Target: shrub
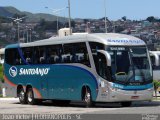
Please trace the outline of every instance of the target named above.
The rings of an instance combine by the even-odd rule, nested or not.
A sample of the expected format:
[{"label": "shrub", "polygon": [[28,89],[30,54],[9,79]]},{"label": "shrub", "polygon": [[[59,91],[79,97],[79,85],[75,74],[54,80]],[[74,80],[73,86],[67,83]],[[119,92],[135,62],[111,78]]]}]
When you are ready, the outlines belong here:
[{"label": "shrub", "polygon": [[153,80],[154,88],[156,98],[157,96],[157,90],[160,86],[160,81],[156,80]]},{"label": "shrub", "polygon": [[1,63],[0,66],[0,79],[2,83],[4,83],[3,74],[3,68]]}]

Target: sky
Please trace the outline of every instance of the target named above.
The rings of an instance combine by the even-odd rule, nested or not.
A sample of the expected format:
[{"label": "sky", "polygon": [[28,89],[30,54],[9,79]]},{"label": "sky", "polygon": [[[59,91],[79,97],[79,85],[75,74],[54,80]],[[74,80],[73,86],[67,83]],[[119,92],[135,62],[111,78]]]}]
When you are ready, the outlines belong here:
[{"label": "sky", "polygon": [[[106,0],[104,0],[70,0],[71,6],[71,18],[94,18],[96,19],[101,18],[105,16],[105,6],[106,8],[106,16],[111,20],[116,20],[121,18],[124,16],[128,17],[127,18],[127,19],[138,20],[145,19],[149,16],[151,16],[160,17],[160,0],[107,0],[106,1],[106,5],[104,1]],[[59,15],[64,17],[68,17],[68,10],[67,8],[68,4],[68,0],[0,0],[0,6],[12,6],[22,11],[26,11],[34,13],[46,13],[53,14],[51,10],[49,9],[44,8],[47,7],[54,9],[66,8],[59,13]]]}]

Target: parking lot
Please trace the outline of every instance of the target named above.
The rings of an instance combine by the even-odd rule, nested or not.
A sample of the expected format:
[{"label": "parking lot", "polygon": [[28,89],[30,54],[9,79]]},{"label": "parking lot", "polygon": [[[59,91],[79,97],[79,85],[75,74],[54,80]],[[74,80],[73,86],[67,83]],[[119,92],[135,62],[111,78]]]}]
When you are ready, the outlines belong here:
[{"label": "parking lot", "polygon": [[0,101],[0,113],[3,114],[43,114],[160,114],[160,101],[156,101],[148,102],[149,101],[143,102],[134,102],[131,107],[121,107],[120,104],[116,103],[96,104],[96,106],[91,108],[85,108],[83,104],[84,103],[76,102],[71,102],[71,104],[67,106],[55,105],[53,105],[51,101],[46,101],[39,105],[24,105],[20,104],[18,99],[16,98],[4,98],[6,99],[1,98]]}]

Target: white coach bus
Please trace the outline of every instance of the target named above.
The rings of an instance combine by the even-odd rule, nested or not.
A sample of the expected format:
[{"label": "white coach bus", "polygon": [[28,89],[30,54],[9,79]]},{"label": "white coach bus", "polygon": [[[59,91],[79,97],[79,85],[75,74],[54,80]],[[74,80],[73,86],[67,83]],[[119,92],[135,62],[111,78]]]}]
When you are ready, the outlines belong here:
[{"label": "white coach bus", "polygon": [[135,37],[126,35],[111,33],[99,33],[95,34],[90,34],[74,35],[63,37],[59,37],[47,39],[29,43],[22,43],[18,44],[10,45],[5,48],[4,77],[7,84],[10,91],[11,95],[19,97],[21,103],[24,104],[24,103],[33,104],[39,100],[44,100],[48,99],[57,100],[68,102],[72,100],[82,101],[86,103],[86,106],[90,106],[97,102],[120,102],[124,106],[130,106],[133,101],[148,101],[152,100],[153,88],[152,68],[148,49],[144,41]]}]

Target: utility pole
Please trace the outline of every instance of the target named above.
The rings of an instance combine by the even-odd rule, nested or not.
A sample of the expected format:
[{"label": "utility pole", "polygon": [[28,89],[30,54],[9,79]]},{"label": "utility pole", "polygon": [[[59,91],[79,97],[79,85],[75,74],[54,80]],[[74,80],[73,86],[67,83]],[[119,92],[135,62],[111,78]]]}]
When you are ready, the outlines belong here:
[{"label": "utility pole", "polygon": [[32,29],[28,29],[30,30],[30,42],[33,42],[31,41],[32,33]]},{"label": "utility pole", "polygon": [[28,39],[28,26],[26,26],[27,38],[27,44],[29,42]]},{"label": "utility pole", "polygon": [[57,33],[58,35],[59,25],[59,18],[58,14],[60,13],[57,13],[63,10],[67,8],[66,7],[59,9],[53,9],[48,7],[44,7],[51,10],[53,14],[55,14],[57,17]]},{"label": "utility pole", "polygon": [[22,23],[22,19],[26,18],[26,16],[24,17],[19,18],[17,17],[18,18],[7,17],[13,20],[15,23],[16,21],[17,27],[17,32],[18,36],[17,34],[19,44],[20,42],[20,38],[19,25],[21,21]]},{"label": "utility pole", "polygon": [[71,19],[70,6],[70,0],[68,0],[68,13],[69,17],[68,15],[69,19],[68,17],[69,22],[68,20],[69,24],[70,34],[70,36],[72,31],[71,30]]},{"label": "utility pole", "polygon": [[20,44],[20,40],[19,37],[20,39],[19,30],[19,23],[21,22],[17,21],[17,23],[16,21],[17,25],[18,29],[17,27],[18,31],[17,29],[18,35],[18,41]]},{"label": "utility pole", "polygon": [[106,11],[106,0],[104,0],[104,4],[105,16],[105,32],[107,33],[108,32],[107,29],[107,24]]}]

